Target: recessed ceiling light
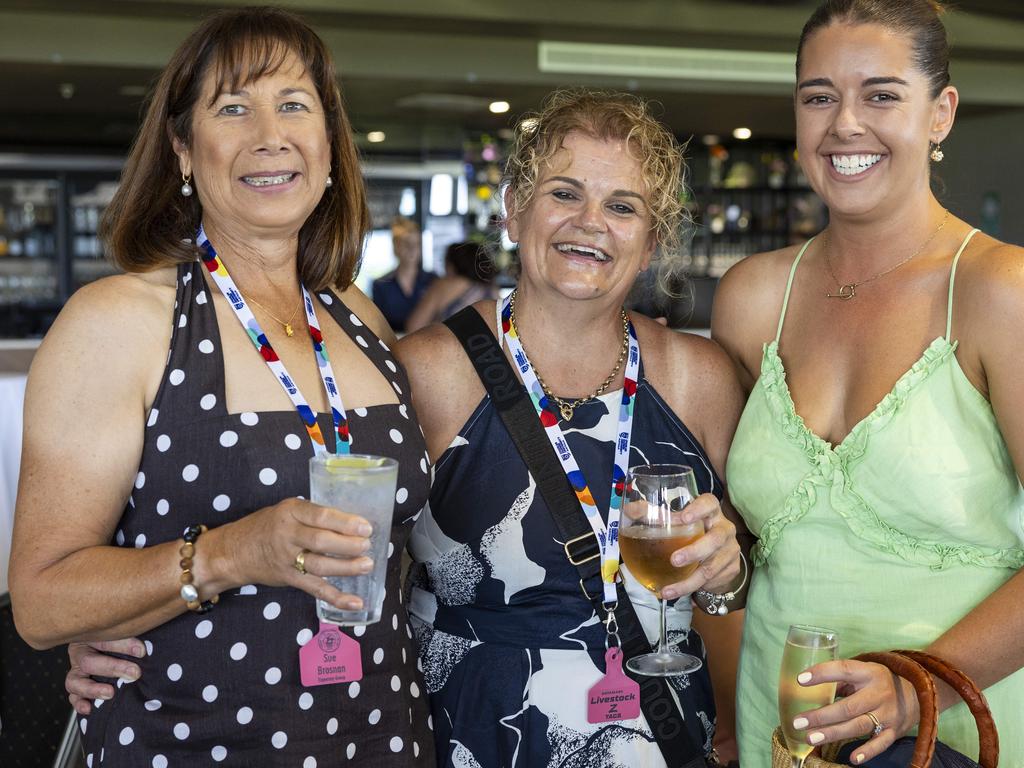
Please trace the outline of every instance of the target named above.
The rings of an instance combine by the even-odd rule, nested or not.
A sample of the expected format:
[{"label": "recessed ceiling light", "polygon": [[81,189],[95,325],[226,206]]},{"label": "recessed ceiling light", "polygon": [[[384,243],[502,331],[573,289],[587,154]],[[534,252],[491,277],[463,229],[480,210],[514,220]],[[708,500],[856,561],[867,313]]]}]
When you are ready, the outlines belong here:
[{"label": "recessed ceiling light", "polygon": [[63,99],[70,99],[74,96],[75,90],[75,85],[72,83],[61,83],[58,87],[58,92]]},{"label": "recessed ceiling light", "polygon": [[368,142],[373,143],[379,143],[385,141],[386,136],[385,132],[381,131],[371,131],[366,134],[366,138]]},{"label": "recessed ceiling light", "polygon": [[489,112],[496,114],[502,114],[508,112],[510,108],[510,104],[506,101],[494,101],[489,104]]},{"label": "recessed ceiling light", "polygon": [[751,129],[744,127],[738,127],[733,130],[732,134],[735,139],[740,140],[747,140],[751,138],[752,134]]}]

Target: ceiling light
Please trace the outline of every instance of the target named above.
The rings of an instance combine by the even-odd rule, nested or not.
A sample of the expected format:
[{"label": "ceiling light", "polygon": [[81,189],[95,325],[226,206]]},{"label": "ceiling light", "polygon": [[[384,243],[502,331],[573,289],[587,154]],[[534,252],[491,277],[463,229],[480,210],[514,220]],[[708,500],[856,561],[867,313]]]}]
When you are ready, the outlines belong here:
[{"label": "ceiling light", "polygon": [[379,143],[385,141],[386,136],[385,132],[381,131],[371,131],[366,134],[366,138],[368,142],[373,143]]},{"label": "ceiling light", "polygon": [[73,83],[61,83],[58,87],[58,92],[63,99],[71,99],[74,95],[75,91],[75,87]]},{"label": "ceiling light", "polygon": [[704,145],[709,146],[714,146],[720,143],[720,137],[715,134],[707,134],[702,137],[701,141]]},{"label": "ceiling light", "polygon": [[735,139],[740,140],[747,140],[751,138],[752,134],[751,129],[744,127],[738,127],[733,130],[732,134]]},{"label": "ceiling light", "polygon": [[508,112],[510,108],[510,104],[506,101],[494,101],[489,104],[489,112],[496,114],[502,114]]},{"label": "ceiling light", "polygon": [[795,77],[795,54],[781,52],[605,44],[542,40],[538,44],[538,67],[540,71],[570,74],[608,75],[637,78],[656,78],[720,82],[793,84]]}]

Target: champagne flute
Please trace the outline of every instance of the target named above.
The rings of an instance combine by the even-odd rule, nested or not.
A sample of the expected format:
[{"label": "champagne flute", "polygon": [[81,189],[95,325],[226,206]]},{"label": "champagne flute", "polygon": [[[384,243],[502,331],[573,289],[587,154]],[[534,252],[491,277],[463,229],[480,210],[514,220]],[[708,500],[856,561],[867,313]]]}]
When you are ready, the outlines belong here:
[{"label": "champagne flute", "polygon": [[789,628],[781,664],[778,696],[781,724],[786,744],[791,754],[793,768],[801,768],[813,747],[807,743],[807,730],[797,730],[792,727],[795,716],[833,703],[836,691],[836,683],[826,683],[810,686],[801,686],[797,680],[798,675],[808,668],[822,662],[836,659],[838,644],[838,635],[834,630],[802,625],[794,625]]},{"label": "champagne flute", "polygon": [[625,664],[628,669],[640,675],[665,677],[692,673],[702,668],[702,661],[695,656],[671,650],[666,641],[666,602],[660,593],[662,588],[687,578],[699,565],[695,562],[677,568],[670,563],[670,554],[705,535],[703,521],[686,525],[681,521],[682,511],[697,495],[696,480],[692,469],[686,466],[665,464],[632,467],[628,473],[619,533],[620,553],[631,574],[644,586],[659,598],[659,642],[657,651],[629,659]]}]

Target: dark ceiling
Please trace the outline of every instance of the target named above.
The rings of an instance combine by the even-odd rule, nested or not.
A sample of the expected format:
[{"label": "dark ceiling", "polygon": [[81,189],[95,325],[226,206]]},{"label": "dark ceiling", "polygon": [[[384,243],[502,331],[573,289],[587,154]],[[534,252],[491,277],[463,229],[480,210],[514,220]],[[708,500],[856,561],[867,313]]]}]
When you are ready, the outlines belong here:
[{"label": "dark ceiling", "polygon": [[[581,84],[633,89],[661,104],[663,118],[681,136],[727,133],[743,124],[761,138],[786,138],[793,135],[789,88],[677,82],[663,79],[558,75],[538,72],[535,49],[539,40],[790,52],[813,2],[750,0],[744,3],[704,0],[561,0],[474,0],[306,0],[281,3],[300,12],[323,34],[338,59],[342,88],[358,136],[370,153],[425,157],[456,156],[465,138],[507,127],[516,113],[535,108],[554,86]],[[0,0],[0,151],[27,149],[121,154],[126,150],[137,127],[145,91],[176,44],[199,17],[218,6],[205,0],[161,2],[154,0]],[[1024,2],[1020,0],[962,0],[950,20],[957,54],[970,62],[962,68],[989,67],[975,77],[983,82],[1001,67],[1024,68]],[[961,115],[980,114],[1024,105],[1020,82],[1001,101],[997,82],[993,96],[974,102],[965,97]],[[483,106],[493,98],[512,103],[509,115],[491,115]],[[365,132],[385,129],[389,139],[382,145],[365,145]],[[89,46],[89,31],[114,26],[114,35],[95,34],[95,45]],[[990,32],[1003,27],[1001,40]]]}]

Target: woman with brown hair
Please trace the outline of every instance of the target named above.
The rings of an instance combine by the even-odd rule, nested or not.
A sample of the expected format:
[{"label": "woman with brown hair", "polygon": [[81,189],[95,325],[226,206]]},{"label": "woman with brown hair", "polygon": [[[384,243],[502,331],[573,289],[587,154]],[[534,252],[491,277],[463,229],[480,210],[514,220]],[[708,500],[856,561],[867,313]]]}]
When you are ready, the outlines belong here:
[{"label": "woman with brown hair", "polygon": [[[367,764],[432,765],[434,752],[407,617],[399,599],[400,554],[430,484],[424,446],[408,395],[408,381],[388,350],[395,337],[372,304],[352,283],[368,221],[360,171],[329,54],[320,39],[296,16],[274,9],[242,9],[213,14],[182,43],[161,77],[102,229],[111,255],[127,274],[99,281],[74,294],[41,347],[31,370],[26,407],[26,434],[11,566],[11,590],[18,630],[34,647],[138,635],[148,652],[136,662],[142,675],[80,721],[88,764],[163,766],[215,762],[240,765],[329,766],[358,760]],[[315,597],[341,608],[359,608],[359,599],[332,588],[322,576],[366,573],[370,527],[363,518],[308,502],[308,461],[312,454],[349,449],[397,458],[400,466],[382,621],[367,627],[342,630],[362,660],[363,681],[306,688],[300,680],[299,652],[317,632]]]},{"label": "woman with brown hair", "polygon": [[[799,158],[811,185],[829,207],[829,226],[803,246],[753,256],[728,271],[716,297],[713,333],[733,358],[750,396],[728,457],[732,499],[758,539],[740,663],[739,730],[743,768],[768,765],[771,731],[778,723],[776,685],[788,624],[813,624],[838,630],[841,655],[898,648],[928,650],[962,669],[984,689],[1000,729],[1002,765],[1024,764],[1024,642],[1024,574],[1024,492],[1019,479],[1024,468],[1024,387],[1018,370],[1024,353],[1024,252],[980,233],[945,210],[930,189],[930,165],[942,161],[941,143],[952,130],[959,94],[950,84],[948,43],[937,3],[927,0],[828,0],[807,21],[798,50],[795,104]],[[918,704],[909,687],[880,665],[846,660],[817,665],[797,678],[804,685],[838,682],[841,702],[796,716],[792,725],[813,745],[856,737],[869,739],[852,754],[855,765],[875,757],[918,724]],[[940,685],[939,739],[964,753],[978,752],[974,720],[951,688]]]}]

